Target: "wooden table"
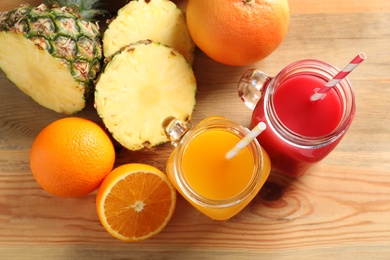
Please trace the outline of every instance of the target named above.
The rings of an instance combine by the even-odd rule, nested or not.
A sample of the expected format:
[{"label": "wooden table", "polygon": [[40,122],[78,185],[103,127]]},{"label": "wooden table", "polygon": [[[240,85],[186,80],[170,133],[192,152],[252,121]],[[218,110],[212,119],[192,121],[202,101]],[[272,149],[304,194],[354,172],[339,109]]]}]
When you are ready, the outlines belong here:
[{"label": "wooden table", "polygon": [[[55,197],[43,191],[34,180],[29,168],[29,149],[35,137],[45,125],[64,116],[42,108],[22,93],[0,71],[0,259],[191,259],[195,258],[230,259],[390,259],[390,3],[386,0],[346,0],[342,1],[328,0],[309,1],[305,0],[290,0],[291,20],[289,31],[283,43],[272,55],[253,66],[273,76],[286,65],[299,59],[312,58],[323,60],[342,68],[358,53],[363,50],[367,55],[367,60],[348,76],[356,92],[357,115],[349,131],[336,150],[304,176],[298,179],[292,179],[277,173],[272,173],[266,185],[252,203],[239,214],[228,221],[221,222],[210,220],[191,207],[183,198],[179,197],[175,213],[170,223],[160,234],[149,240],[135,244],[123,243],[110,236],[100,224],[95,211],[95,193],[81,199],[67,199]],[[216,63],[197,50],[194,68],[198,82],[197,103],[193,116],[194,123],[209,115],[222,115],[248,127],[251,113],[236,96],[236,83],[240,76],[249,67],[230,67]],[[147,163],[164,170],[166,160],[172,149],[169,143],[149,150],[134,152],[118,149],[116,165],[133,162]],[[99,121],[91,103],[85,110],[77,115]],[[0,11],[16,6],[22,1],[1,0]],[[186,1],[176,1],[181,7],[185,8]]]}]

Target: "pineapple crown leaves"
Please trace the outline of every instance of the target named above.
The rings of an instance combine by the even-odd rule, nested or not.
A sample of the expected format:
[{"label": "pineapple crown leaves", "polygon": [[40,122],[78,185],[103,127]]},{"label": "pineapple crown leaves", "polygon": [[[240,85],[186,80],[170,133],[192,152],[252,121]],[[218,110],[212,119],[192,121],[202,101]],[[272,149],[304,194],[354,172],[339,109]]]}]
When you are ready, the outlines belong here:
[{"label": "pineapple crown leaves", "polygon": [[96,21],[98,17],[105,16],[111,14],[106,10],[101,8],[106,4],[102,3],[98,0],[44,0],[43,3],[50,8],[59,7],[68,7],[70,8],[77,14],[82,18],[89,21],[94,22]]}]

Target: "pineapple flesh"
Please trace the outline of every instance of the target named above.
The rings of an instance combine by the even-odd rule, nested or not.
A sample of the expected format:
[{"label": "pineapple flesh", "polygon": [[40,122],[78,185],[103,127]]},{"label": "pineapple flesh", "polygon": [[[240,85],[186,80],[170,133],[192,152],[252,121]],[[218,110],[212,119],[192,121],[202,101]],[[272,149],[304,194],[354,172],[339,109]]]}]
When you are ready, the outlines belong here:
[{"label": "pineapple flesh", "polygon": [[162,125],[165,118],[172,116],[184,122],[190,120],[195,104],[196,80],[191,66],[185,58],[173,48],[159,43],[148,40],[130,44],[109,59],[98,79],[95,91],[95,105],[97,112],[102,119],[105,125],[115,139],[126,148],[130,150],[137,150],[154,146],[168,141]]},{"label": "pineapple flesh", "polygon": [[97,24],[91,22],[81,18],[70,9],[65,7],[57,7],[49,8],[46,4],[42,4],[37,7],[32,7],[28,5],[24,5],[11,11],[0,13],[0,67],[10,80],[22,91],[42,106],[60,113],[73,114],[83,109],[87,99],[93,91],[93,83],[101,69],[102,53],[101,36]]},{"label": "pineapple flesh", "polygon": [[130,43],[148,39],[165,44],[179,51],[187,60],[191,65],[194,58],[195,45],[188,31],[184,12],[172,2],[168,0],[135,0],[130,2],[119,10],[116,18],[109,23],[108,27],[103,36],[103,50],[105,56],[109,57],[122,48]]}]

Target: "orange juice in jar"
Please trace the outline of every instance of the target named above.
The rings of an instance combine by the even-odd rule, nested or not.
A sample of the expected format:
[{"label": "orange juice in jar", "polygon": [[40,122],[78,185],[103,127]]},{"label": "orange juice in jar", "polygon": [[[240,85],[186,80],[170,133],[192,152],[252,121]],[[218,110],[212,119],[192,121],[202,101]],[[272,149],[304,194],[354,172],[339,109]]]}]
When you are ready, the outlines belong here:
[{"label": "orange juice in jar", "polygon": [[176,148],[168,160],[166,171],[170,180],[183,197],[201,212],[213,219],[224,220],[231,218],[244,208],[254,197],[259,191],[270,174],[270,161],[268,155],[260,146],[256,139],[251,142],[235,156],[228,160],[225,155],[250,131],[245,128],[222,117],[209,117],[190,130],[179,121],[172,119],[165,123],[166,133],[171,139]]}]

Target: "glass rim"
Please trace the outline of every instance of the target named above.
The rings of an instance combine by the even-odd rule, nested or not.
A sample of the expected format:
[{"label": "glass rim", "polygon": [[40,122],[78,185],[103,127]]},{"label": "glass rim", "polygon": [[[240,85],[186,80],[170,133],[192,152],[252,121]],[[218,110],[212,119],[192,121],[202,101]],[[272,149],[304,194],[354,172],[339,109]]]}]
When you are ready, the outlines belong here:
[{"label": "glass rim", "polygon": [[[305,73],[316,72],[327,78],[329,80],[333,78],[340,70],[336,67],[326,62],[313,59],[307,59],[294,62],[288,65],[274,77],[270,81],[264,97],[264,108],[266,119],[273,122],[270,126],[277,135],[291,145],[305,148],[308,146],[322,147],[338,139],[344,133],[351,122],[351,116],[353,117],[356,109],[355,98],[352,85],[346,77],[342,80],[334,87],[343,106],[343,114],[339,123],[335,129],[328,134],[320,136],[306,136],[295,132],[286,127],[279,118],[275,110],[274,105],[273,94],[285,79],[297,73]],[[348,98],[350,104],[346,103]],[[268,109],[266,109],[266,105],[268,105]]]}]

